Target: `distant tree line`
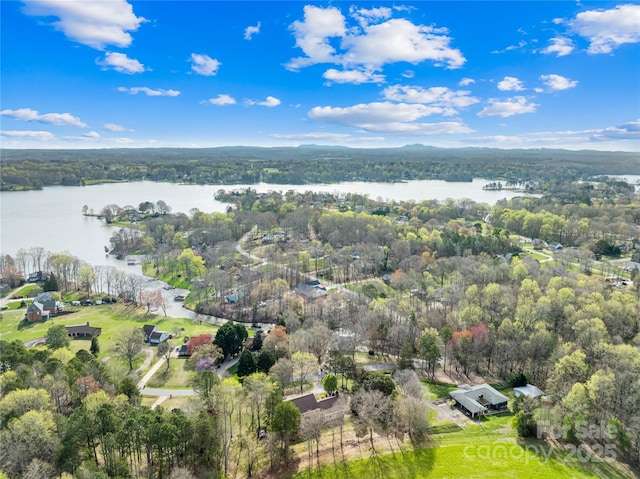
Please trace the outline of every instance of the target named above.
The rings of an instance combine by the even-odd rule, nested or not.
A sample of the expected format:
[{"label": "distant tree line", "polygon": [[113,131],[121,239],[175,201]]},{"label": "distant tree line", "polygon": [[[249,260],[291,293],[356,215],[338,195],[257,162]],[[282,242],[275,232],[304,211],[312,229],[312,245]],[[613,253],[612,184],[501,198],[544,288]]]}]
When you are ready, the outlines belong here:
[{"label": "distant tree line", "polygon": [[639,174],[640,170],[634,154],[620,153],[553,151],[537,152],[533,150],[487,150],[412,148],[382,149],[335,149],[318,147],[314,148],[265,148],[82,150],[2,150],[2,190],[36,189],[55,185],[80,186],[97,182],[150,180],[202,184],[254,184],[259,182],[289,184],[330,183],[345,181],[391,182],[427,179],[442,179],[452,181],[469,181],[476,176],[515,184],[524,181],[567,180],[606,174]]}]

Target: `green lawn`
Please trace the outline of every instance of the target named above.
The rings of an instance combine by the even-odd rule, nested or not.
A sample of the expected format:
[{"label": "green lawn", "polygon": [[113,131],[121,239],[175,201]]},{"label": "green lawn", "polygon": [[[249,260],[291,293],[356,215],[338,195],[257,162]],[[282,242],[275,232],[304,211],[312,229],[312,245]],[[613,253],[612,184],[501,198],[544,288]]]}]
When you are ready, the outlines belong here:
[{"label": "green lawn", "polygon": [[449,397],[449,392],[457,390],[457,386],[450,384],[433,381],[422,378],[420,379],[421,383],[427,387],[431,396],[429,399],[432,400]]},{"label": "green lawn", "polygon": [[313,478],[355,479],[359,478],[410,479],[433,478],[496,479],[511,478],[570,479],[605,478],[620,479],[633,477],[608,463],[597,458],[577,455],[566,451],[553,448],[541,440],[518,440],[509,426],[512,414],[506,413],[485,418],[481,421],[470,423],[464,430],[457,427],[433,431],[431,442],[423,448],[382,455],[372,455],[366,448],[362,453],[365,458],[342,463],[327,465],[311,472],[307,469],[287,476],[292,479]]},{"label": "green lawn", "polygon": [[[155,324],[162,330],[172,333],[174,327],[185,328],[181,333],[182,338],[186,335],[191,336],[203,333],[215,334],[219,326],[196,322],[185,318],[171,318],[147,313],[142,309],[136,309],[120,304],[83,307],[64,315],[54,316],[52,320],[35,323],[28,323],[21,321],[24,311],[4,311],[0,323],[0,339],[9,341],[16,340],[25,341],[46,336],[48,328],[55,324],[71,325],[84,324],[88,322],[93,326],[102,328],[102,332],[99,338],[102,356],[110,354],[114,352],[115,339],[118,333],[126,328],[141,327],[146,324]],[[177,338],[180,343],[183,339]],[[78,344],[86,341],[77,341]]]},{"label": "green lawn", "polygon": [[192,372],[186,368],[187,362],[185,359],[172,358],[169,363],[169,368],[168,372],[164,365],[160,367],[147,384],[148,387],[163,388],[172,388],[176,389],[185,388],[191,388],[190,381]]},{"label": "green lawn", "polygon": [[567,462],[560,456],[538,454],[533,445],[507,444],[481,441],[472,446],[464,446],[434,447],[362,459],[332,466],[327,466],[311,473],[307,471],[295,474],[290,478],[319,478],[352,479],[356,478],[415,479],[427,478],[450,479],[471,479],[538,478],[542,479],[621,478],[626,477],[606,463],[590,463],[584,464]]}]

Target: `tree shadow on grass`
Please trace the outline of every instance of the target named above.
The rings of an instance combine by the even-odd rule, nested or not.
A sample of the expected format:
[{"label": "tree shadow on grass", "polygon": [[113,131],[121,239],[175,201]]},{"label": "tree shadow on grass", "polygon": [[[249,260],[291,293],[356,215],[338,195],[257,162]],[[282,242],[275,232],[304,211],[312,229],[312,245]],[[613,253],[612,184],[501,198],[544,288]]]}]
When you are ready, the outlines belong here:
[{"label": "tree shadow on grass", "polygon": [[21,319],[17,326],[17,330],[20,331],[27,330],[44,323],[44,321],[40,321],[30,322],[25,319]]},{"label": "tree shadow on grass", "polygon": [[411,478],[427,477],[432,469],[435,461],[435,450],[432,444],[425,443],[421,447],[414,449],[397,451],[391,454],[386,454],[382,455],[374,454],[366,460],[364,469],[358,477],[362,477],[379,479],[398,478],[406,479]]}]

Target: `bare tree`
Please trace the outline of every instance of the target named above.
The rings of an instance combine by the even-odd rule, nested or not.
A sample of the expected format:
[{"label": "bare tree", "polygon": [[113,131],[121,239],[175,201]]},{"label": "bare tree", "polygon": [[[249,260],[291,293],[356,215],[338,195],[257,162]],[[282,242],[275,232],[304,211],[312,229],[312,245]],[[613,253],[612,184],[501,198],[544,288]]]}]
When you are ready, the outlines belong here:
[{"label": "bare tree", "polygon": [[401,439],[405,432],[409,435],[411,442],[415,445],[423,443],[427,438],[429,426],[428,421],[428,407],[420,399],[413,397],[404,397],[398,397],[394,404],[394,434]]},{"label": "bare tree", "polygon": [[29,254],[31,257],[32,264],[34,271],[42,271],[43,267],[46,262],[46,252],[44,248],[38,246],[34,246],[29,249]]},{"label": "bare tree", "polygon": [[294,353],[291,358],[294,368],[295,376],[300,380],[300,393],[302,395],[304,383],[308,376],[317,369],[318,366],[315,357],[309,353],[299,351]]},{"label": "bare tree", "polygon": [[308,330],[306,337],[307,346],[309,350],[316,358],[319,366],[322,362],[322,359],[328,349],[329,344],[333,335],[333,333],[328,327],[321,323],[317,322]]},{"label": "bare tree", "polygon": [[324,409],[316,409],[305,414],[302,418],[300,430],[301,430],[301,436],[308,441],[309,462],[310,466],[312,465],[311,456],[312,447],[314,440],[316,444],[316,459],[319,464],[319,444],[323,428],[325,427],[326,422]]},{"label": "bare tree", "polygon": [[281,358],[270,368],[270,376],[277,381],[284,390],[291,382],[293,378],[293,373],[294,367],[292,361],[286,358]]},{"label": "bare tree", "polygon": [[170,366],[170,363],[169,363],[172,351],[172,349],[168,341],[163,341],[165,342],[160,343],[157,348],[157,356],[158,356],[165,359],[166,361],[166,371],[168,371]]},{"label": "bare tree", "polygon": [[374,432],[386,434],[388,431],[389,422],[391,418],[391,399],[378,390],[368,390],[360,389],[352,397],[351,407],[355,414],[353,421],[356,433],[360,437],[368,434],[373,454],[376,453],[373,436]]},{"label": "bare tree", "polygon": [[128,362],[130,372],[134,369],[133,363],[143,349],[144,343],[144,338],[142,330],[136,327],[132,327],[134,328],[122,330],[116,337],[116,350],[118,354],[126,358]]}]

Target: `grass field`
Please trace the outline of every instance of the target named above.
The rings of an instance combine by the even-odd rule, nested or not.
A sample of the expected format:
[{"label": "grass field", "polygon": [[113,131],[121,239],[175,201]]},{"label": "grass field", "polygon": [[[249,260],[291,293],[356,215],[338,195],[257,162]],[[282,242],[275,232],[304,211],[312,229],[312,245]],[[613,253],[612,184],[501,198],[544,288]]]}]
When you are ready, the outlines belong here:
[{"label": "grass field", "polygon": [[[540,440],[519,440],[510,428],[511,413],[486,418],[463,429],[458,427],[443,429],[436,434],[432,432],[431,443],[415,450],[405,443],[400,453],[396,442],[391,439],[395,453],[389,454],[372,454],[366,441],[360,441],[356,459],[340,463],[340,451],[336,455],[337,462],[310,470],[306,468],[285,477],[292,479],[310,478],[315,479],[355,479],[359,478],[410,479],[434,478],[443,479],[487,479],[497,478],[584,479],[607,478],[616,479],[633,478],[634,474],[596,457],[557,449]],[[353,457],[353,446],[346,446],[352,450],[345,453]]]},{"label": "grass field", "polygon": [[[184,328],[180,336],[191,336],[203,333],[215,334],[219,326],[196,322],[185,318],[171,318],[148,313],[140,308],[134,308],[119,304],[106,305],[82,307],[63,315],[55,316],[49,321],[33,323],[28,323],[21,320],[24,314],[24,310],[10,311],[4,311],[0,323],[0,339],[11,341],[15,340],[26,341],[46,336],[48,328],[56,324],[61,324],[66,326],[89,323],[93,326],[103,328],[99,339],[101,350],[101,356],[114,353],[115,339],[120,331],[134,327],[141,328],[146,324],[157,325],[159,329],[171,332],[176,328]],[[182,342],[182,338],[176,338],[176,345]],[[79,340],[72,343],[88,343],[88,341]]]}]

